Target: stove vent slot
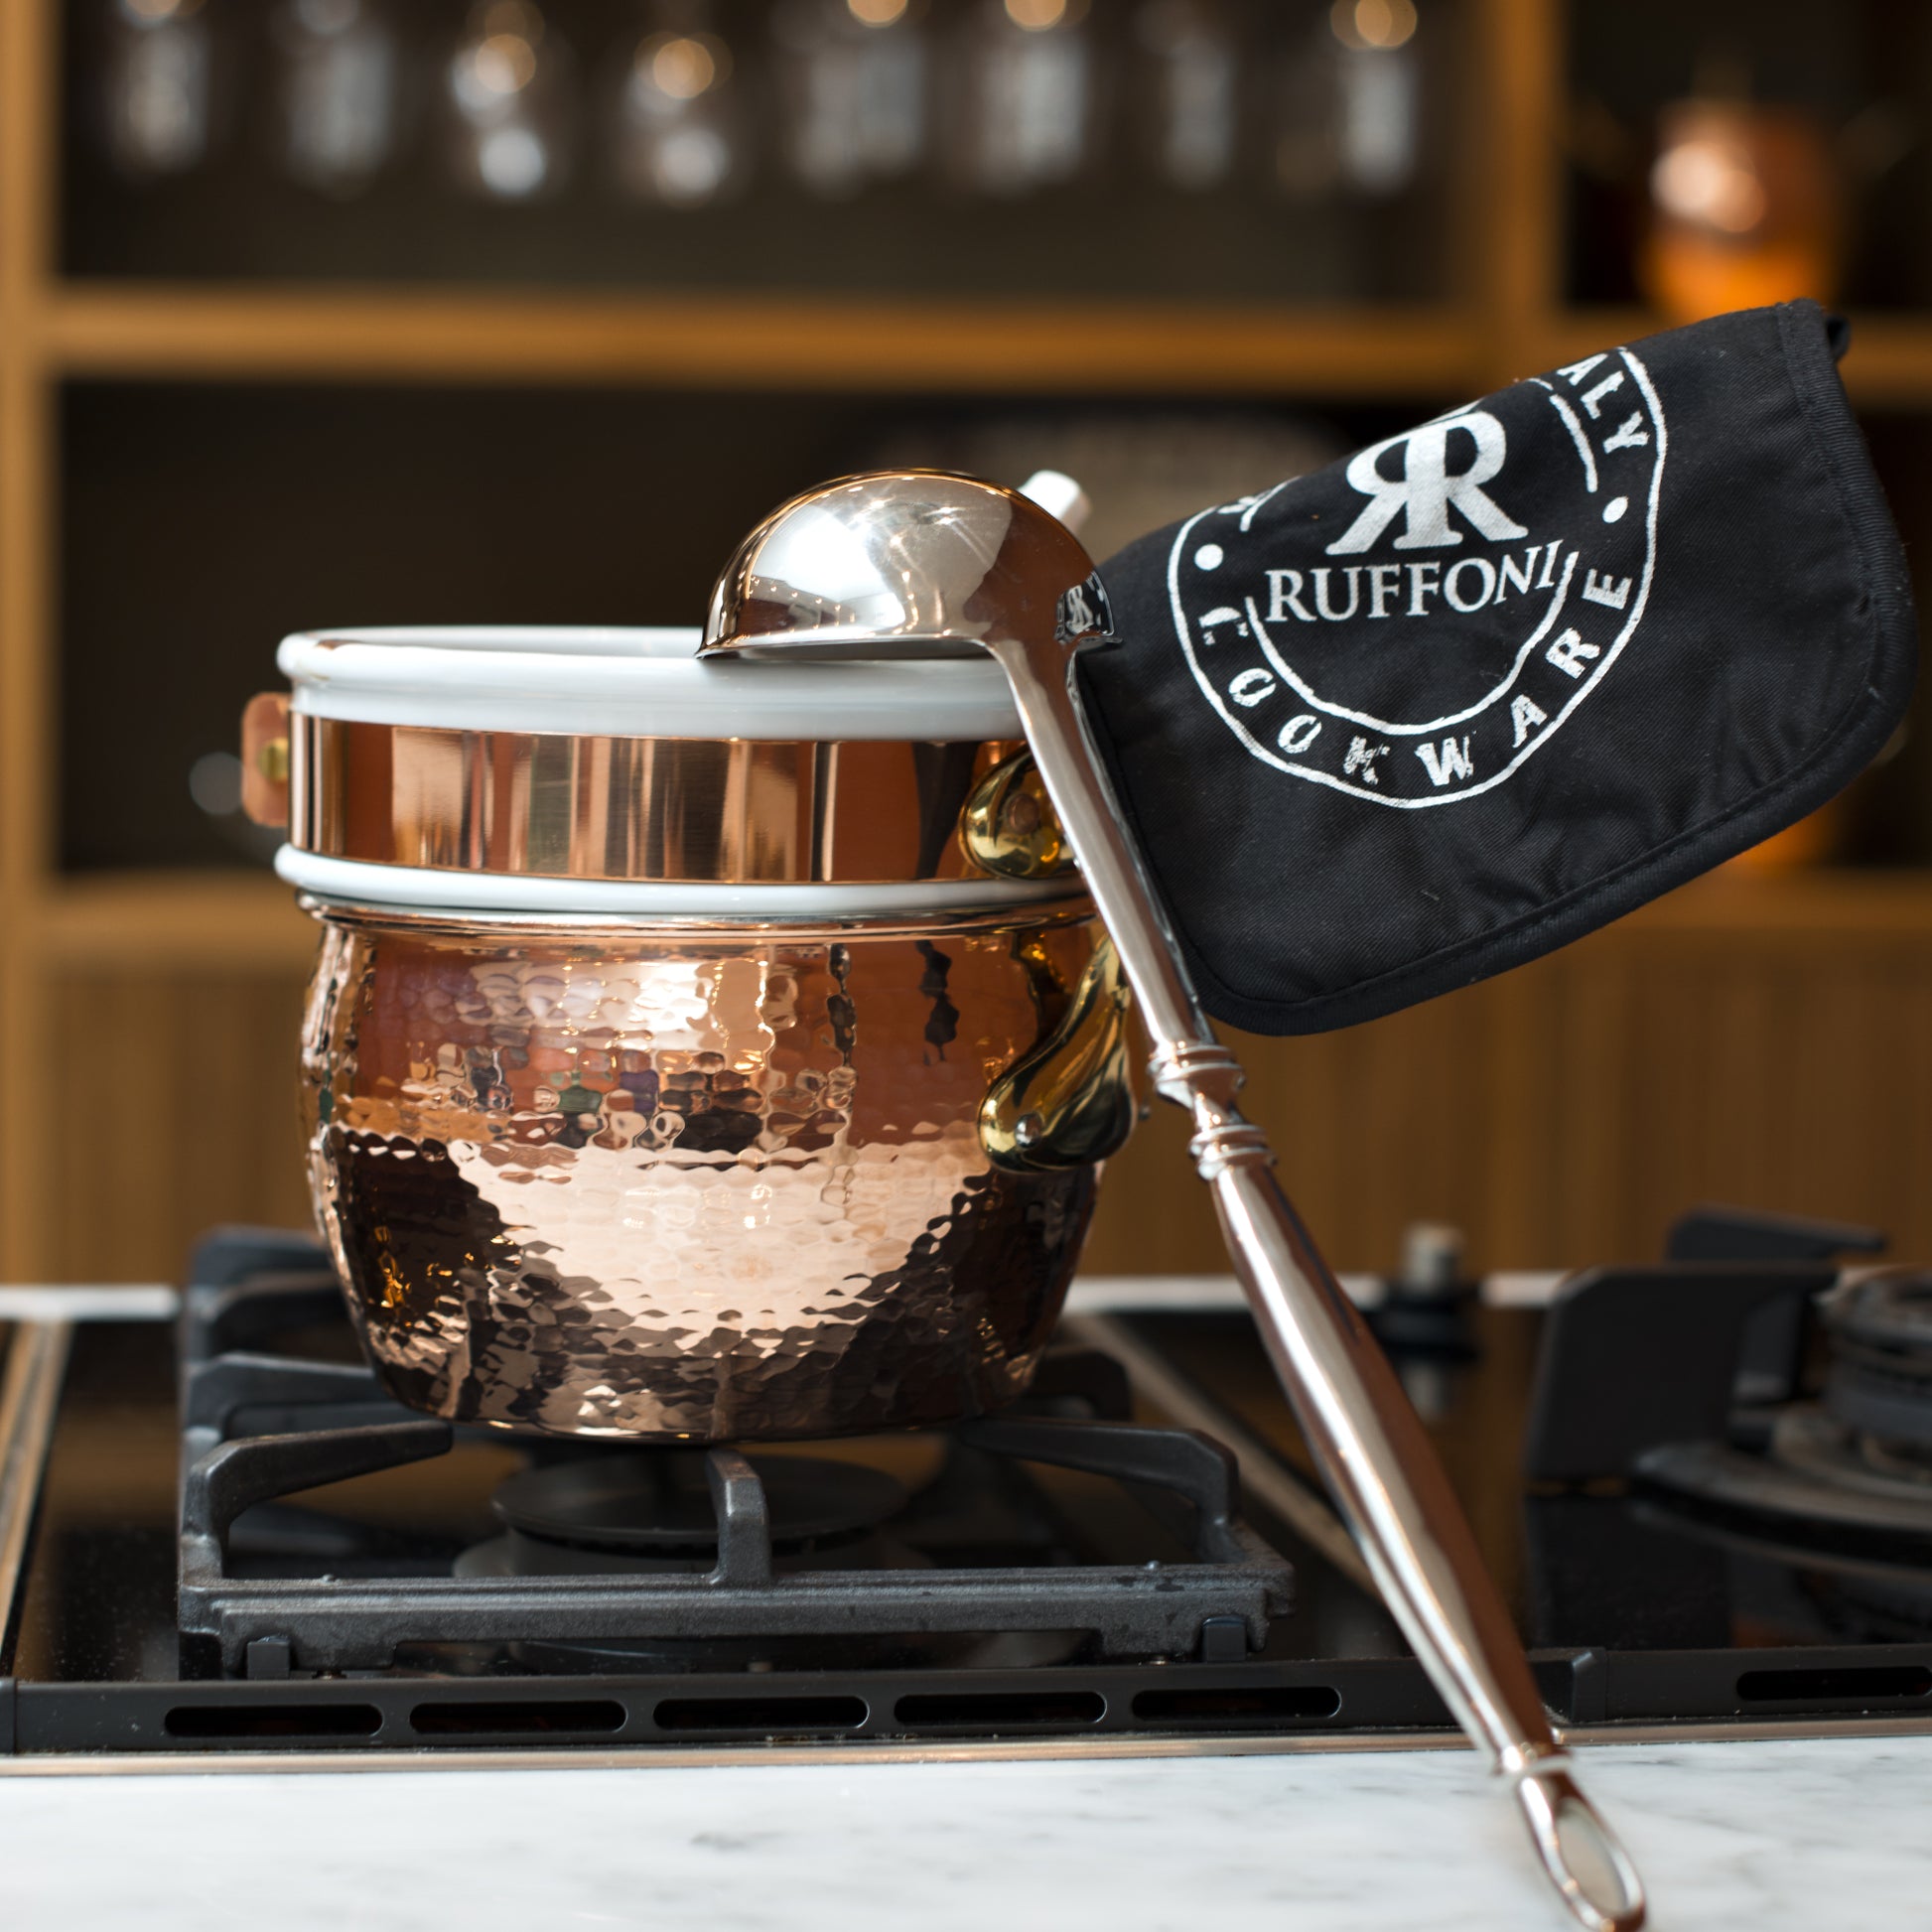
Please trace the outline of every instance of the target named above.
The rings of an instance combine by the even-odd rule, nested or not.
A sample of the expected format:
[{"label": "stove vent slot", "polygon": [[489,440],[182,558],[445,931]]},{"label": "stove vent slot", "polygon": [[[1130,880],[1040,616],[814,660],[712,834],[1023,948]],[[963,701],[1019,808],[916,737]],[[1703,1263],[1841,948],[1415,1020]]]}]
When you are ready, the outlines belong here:
[{"label": "stove vent slot", "polygon": [[238,1702],[176,1706],[168,1711],[163,1725],[168,1736],[201,1741],[305,1742],[330,1738],[365,1738],[373,1735],[382,1725],[381,1712],[367,1704],[285,1704],[267,1705]]},{"label": "stove vent slot", "polygon": [[420,1735],[572,1735],[609,1733],[621,1730],[628,1718],[624,1706],[614,1700],[497,1700],[466,1702],[433,1702],[416,1705],[410,1715],[411,1726]]},{"label": "stove vent slot", "polygon": [[667,1700],[656,1705],[654,1723],[662,1732],[701,1732],[742,1731],[782,1734],[854,1730],[866,1723],[870,1709],[863,1699],[850,1696],[760,1696]]},{"label": "stove vent slot", "polygon": [[1146,1722],[1243,1729],[1288,1722],[1334,1718],[1343,1704],[1339,1691],[1327,1685],[1168,1689],[1141,1692],[1133,1701],[1134,1716]]},{"label": "stove vent slot", "polygon": [[1001,1692],[912,1695],[899,1699],[894,1712],[897,1723],[915,1729],[970,1728],[977,1730],[1002,1730],[1023,1726],[1083,1727],[1100,1723],[1107,1713],[1106,1699],[1094,1692],[1047,1691],[1043,1692]]},{"label": "stove vent slot", "polygon": [[1912,1698],[1923,1699],[1932,1691],[1932,1669],[1918,1665],[1895,1665],[1752,1670],[1738,1677],[1735,1688],[1738,1701],[1748,1703],[1816,1701],[1857,1704]]}]

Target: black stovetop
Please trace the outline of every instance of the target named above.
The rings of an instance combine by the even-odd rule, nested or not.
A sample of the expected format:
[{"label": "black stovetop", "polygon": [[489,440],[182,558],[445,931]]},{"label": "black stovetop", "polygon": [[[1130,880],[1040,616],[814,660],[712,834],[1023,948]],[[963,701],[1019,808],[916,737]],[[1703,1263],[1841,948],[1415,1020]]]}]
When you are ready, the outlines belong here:
[{"label": "black stovetop", "polygon": [[[358,1367],[327,1276],[300,1244],[251,1253],[205,1246],[181,1321],[76,1321],[0,1675],[0,1750],[44,1752],[745,1745],[790,1740],[1286,1737],[1447,1728],[1447,1714],[1347,1555],[1277,1520],[1270,1499],[1307,1528],[1312,1492],[1286,1408],[1245,1314],[1197,1310],[1114,1314],[1070,1329],[1023,1413],[951,1431],[713,1453],[523,1442],[414,1417],[384,1402]],[[1932,1702],[1932,1532],[1816,1530],[1681,1479],[1682,1446],[1703,1437],[1703,1457],[1754,1454],[1772,1402],[1805,1393],[1804,1310],[1835,1268],[1775,1249],[1768,1259],[1602,1272],[1571,1286],[1553,1314],[1449,1296],[1384,1311],[1385,1336],[1434,1432],[1559,1719],[1577,1725],[1924,1716]],[[1166,1413],[1119,1370],[1152,1357],[1183,1380]],[[1250,1463],[1240,1505],[1227,1454],[1174,1423],[1234,1440]]]}]

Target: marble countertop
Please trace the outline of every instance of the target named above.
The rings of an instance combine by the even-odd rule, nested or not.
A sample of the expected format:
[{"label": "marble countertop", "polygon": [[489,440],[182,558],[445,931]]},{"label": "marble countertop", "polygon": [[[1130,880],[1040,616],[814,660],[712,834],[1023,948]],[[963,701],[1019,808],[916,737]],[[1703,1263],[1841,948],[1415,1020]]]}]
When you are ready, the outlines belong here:
[{"label": "marble countertop", "polygon": [[[1540,1880],[1512,1807],[1461,1751],[1408,1751],[1173,1758],[499,1769],[0,1777],[0,1920],[13,1932],[553,1932],[604,1926],[734,1932],[1197,1932],[1383,1931],[1559,1932],[1568,1922]],[[1582,1754],[1589,1789],[1624,1837],[1650,1884],[1654,1927],[1847,1932],[1932,1924],[1932,1735],[1602,1746]]]}]

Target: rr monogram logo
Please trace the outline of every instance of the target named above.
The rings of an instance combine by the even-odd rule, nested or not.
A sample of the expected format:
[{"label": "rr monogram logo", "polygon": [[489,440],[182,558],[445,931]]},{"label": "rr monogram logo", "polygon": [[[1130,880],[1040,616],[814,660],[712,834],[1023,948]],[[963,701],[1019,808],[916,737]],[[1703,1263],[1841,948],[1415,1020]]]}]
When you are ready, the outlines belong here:
[{"label": "rr monogram logo", "polygon": [[[1347,483],[1372,499],[1341,537],[1325,548],[1329,556],[1367,552],[1400,512],[1406,512],[1406,527],[1393,546],[1405,550],[1460,545],[1463,534],[1449,525],[1449,510],[1458,510],[1482,537],[1502,542],[1527,535],[1480,486],[1497,477],[1504,465],[1507,446],[1503,423],[1487,411],[1469,409],[1382,441],[1356,454],[1345,470]],[[1404,452],[1402,473],[1393,479],[1382,474],[1382,458],[1396,449]],[[1452,440],[1458,452],[1468,449],[1468,465],[1456,472],[1449,467]]]}]

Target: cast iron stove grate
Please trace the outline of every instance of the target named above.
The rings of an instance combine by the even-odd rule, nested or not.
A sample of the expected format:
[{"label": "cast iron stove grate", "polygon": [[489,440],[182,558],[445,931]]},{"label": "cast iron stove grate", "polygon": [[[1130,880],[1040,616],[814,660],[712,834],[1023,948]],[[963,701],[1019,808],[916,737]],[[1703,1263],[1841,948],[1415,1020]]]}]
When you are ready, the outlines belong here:
[{"label": "cast iron stove grate", "polygon": [[[952,1656],[942,1639],[1049,1637],[1076,1633],[1099,1663],[1167,1658],[1235,1663],[1265,1644],[1271,1620],[1290,1607],[1289,1562],[1237,1519],[1233,1460],[1205,1436],[1121,1422],[1011,1414],[960,1426],[949,1454],[975,1462],[1047,1464],[1133,1485],[1185,1535],[1188,1560],[1130,1565],[1042,1560],[958,1564],[918,1552],[924,1522],[872,1483],[856,1523],[795,1521],[809,1461],[750,1456],[735,1449],[650,1451],[537,1448],[537,1467],[503,1486],[499,1542],[447,1556],[439,1574],[389,1574],[425,1568],[421,1551],[387,1557],[380,1535],[337,1547],[329,1524],[283,1502],[294,1493],[446,1455],[461,1437],[501,1446],[494,1432],[460,1430],[397,1408],[359,1364],[267,1350],[294,1327],[340,1318],[338,1285],[314,1252],[227,1235],[202,1248],[184,1317],[179,1620],[189,1667],[203,1674],[267,1679],[383,1672],[456,1650],[483,1669],[781,1669],[805,1661]],[[637,1561],[608,1521],[536,1568],[503,1558],[506,1544],[551,1552],[574,1541],[527,1501],[634,1471],[654,1456],[683,1459],[682,1490],[699,1455],[712,1521],[694,1530],[685,1510],[682,1561]],[[1110,1363],[1071,1356],[1046,1386],[1085,1394],[1088,1409],[1124,1408],[1124,1388]],[[852,1543],[883,1527],[898,1556],[854,1567]],[[832,1486],[849,1496],[857,1471]]]}]

